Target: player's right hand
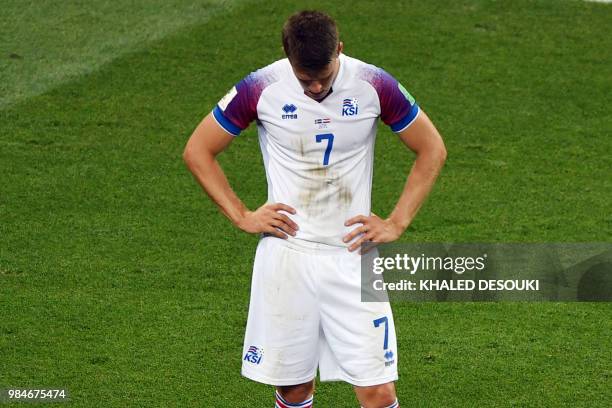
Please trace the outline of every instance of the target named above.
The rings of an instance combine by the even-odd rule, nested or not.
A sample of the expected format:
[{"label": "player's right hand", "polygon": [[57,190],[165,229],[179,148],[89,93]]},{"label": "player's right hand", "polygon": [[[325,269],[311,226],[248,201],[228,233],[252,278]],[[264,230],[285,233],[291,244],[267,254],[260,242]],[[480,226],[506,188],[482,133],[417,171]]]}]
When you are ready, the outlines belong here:
[{"label": "player's right hand", "polygon": [[235,224],[242,230],[251,233],[267,233],[282,239],[287,239],[287,234],[295,236],[299,226],[285,214],[279,212],[282,211],[292,214],[296,213],[295,209],[285,204],[279,203],[272,204],[265,204],[254,211],[247,211],[241,219]]}]

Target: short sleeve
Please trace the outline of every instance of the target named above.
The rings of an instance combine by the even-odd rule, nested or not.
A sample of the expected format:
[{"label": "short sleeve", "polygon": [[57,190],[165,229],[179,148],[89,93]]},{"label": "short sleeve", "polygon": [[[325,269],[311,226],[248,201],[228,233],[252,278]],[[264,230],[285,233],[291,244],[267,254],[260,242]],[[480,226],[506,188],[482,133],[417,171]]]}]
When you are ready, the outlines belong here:
[{"label": "short sleeve", "polygon": [[381,112],[380,115],[382,121],[390,127],[393,132],[401,132],[411,125],[419,113],[419,108],[415,100],[409,92],[392,76],[380,68],[375,68],[375,73],[369,77],[369,81],[376,90],[379,98]]},{"label": "short sleeve", "polygon": [[242,130],[246,129],[253,120],[257,119],[257,105],[264,87],[264,82],[261,77],[261,73],[258,71],[249,75],[239,82],[221,99],[213,110],[213,116],[220,126],[229,133],[237,137]]}]

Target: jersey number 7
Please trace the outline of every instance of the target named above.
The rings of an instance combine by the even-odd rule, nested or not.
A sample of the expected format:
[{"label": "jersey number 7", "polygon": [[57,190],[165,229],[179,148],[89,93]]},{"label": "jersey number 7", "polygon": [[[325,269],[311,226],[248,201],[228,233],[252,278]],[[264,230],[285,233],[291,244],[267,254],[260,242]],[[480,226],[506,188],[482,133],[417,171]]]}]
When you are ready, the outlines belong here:
[{"label": "jersey number 7", "polygon": [[329,159],[333,146],[334,135],[330,133],[326,134],[320,134],[316,135],[316,142],[320,144],[323,140],[327,140],[328,142],[327,146],[324,153],[323,164],[325,166],[329,164]]}]

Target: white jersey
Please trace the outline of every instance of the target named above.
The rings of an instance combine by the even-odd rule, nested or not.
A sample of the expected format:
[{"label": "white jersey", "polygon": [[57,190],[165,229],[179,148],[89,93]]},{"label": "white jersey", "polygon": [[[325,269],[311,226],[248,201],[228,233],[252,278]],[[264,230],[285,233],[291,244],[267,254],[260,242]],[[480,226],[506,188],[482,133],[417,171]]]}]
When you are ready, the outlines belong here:
[{"label": "white jersey", "polygon": [[237,84],[218,104],[213,111],[216,121],[229,133],[236,136],[256,119],[268,186],[268,203],[285,203],[297,210],[291,217],[300,228],[293,240],[297,243],[306,241],[336,246],[347,246],[341,239],[356,226],[346,227],[344,222],[355,215],[370,215],[374,142],[379,117],[397,133],[410,126],[419,113],[418,105],[402,85],[382,69],[341,54],[339,71],[329,94],[321,101],[316,101],[305,94],[287,59],[277,61],[249,75]]}]

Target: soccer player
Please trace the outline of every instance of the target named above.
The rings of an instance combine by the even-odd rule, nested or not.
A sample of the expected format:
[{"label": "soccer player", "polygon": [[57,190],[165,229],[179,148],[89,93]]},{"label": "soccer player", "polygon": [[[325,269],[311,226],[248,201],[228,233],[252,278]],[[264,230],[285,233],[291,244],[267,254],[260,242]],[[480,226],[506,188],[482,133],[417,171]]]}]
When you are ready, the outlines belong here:
[{"label": "soccer player", "polygon": [[[282,39],[286,57],[248,75],[229,91],[195,129],[185,148],[184,160],[205,191],[234,225],[246,232],[261,234],[254,263],[249,311],[242,358],[242,374],[255,381],[276,386],[276,407],[311,407],[313,403],[314,379],[318,368],[322,381],[342,380],[352,384],[361,405],[366,408],[399,407],[393,382],[397,380],[397,348],[392,312],[388,302],[361,302],[359,247],[365,242],[383,243],[396,240],[409,225],[428,194],[446,158],[446,151],[439,133],[406,89],[384,70],[345,55],[335,22],[326,14],[315,11],[303,11],[291,16],[282,29]],[[416,158],[396,207],[386,219],[370,212],[374,147],[378,117],[396,133],[403,144],[416,153]],[[256,121],[268,185],[268,201],[256,210],[247,209],[231,188],[216,158],[252,121]]]}]

